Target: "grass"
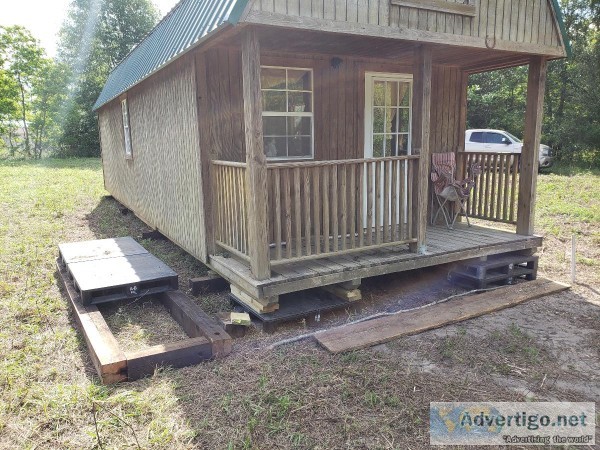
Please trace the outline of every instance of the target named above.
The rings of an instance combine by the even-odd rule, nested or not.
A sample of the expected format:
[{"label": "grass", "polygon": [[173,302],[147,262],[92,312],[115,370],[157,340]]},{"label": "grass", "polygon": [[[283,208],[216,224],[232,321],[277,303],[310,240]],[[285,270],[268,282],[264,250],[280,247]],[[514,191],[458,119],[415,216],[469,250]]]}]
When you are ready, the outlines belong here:
[{"label": "grass", "polygon": [[[385,347],[332,356],[309,342],[264,351],[264,336],[255,331],[235,345],[235,353],[226,359],[179,370],[159,369],[151,378],[114,386],[100,386],[81,336],[73,329],[73,321],[55,275],[54,260],[59,242],[131,235],[138,238],[146,227],[132,215],[122,215],[117,203],[105,197],[99,160],[0,161],[0,205],[3,211],[0,226],[0,448],[428,448],[429,401],[523,400],[528,389],[548,398],[587,400],[586,395],[557,387],[559,378],[593,384],[595,358],[578,363],[579,353],[589,353],[600,337],[598,312],[581,300],[574,311],[560,301],[535,308],[530,306],[388,343]],[[581,247],[578,256],[580,274],[595,290],[600,283],[598,272],[600,175],[596,172],[560,173],[540,175],[537,220],[546,236],[541,271],[565,279],[569,264],[564,255],[572,233],[577,233]],[[178,336],[176,329],[148,302],[106,308],[106,317],[117,337],[137,348]],[[533,313],[537,323],[558,323],[556,330],[578,330],[571,335],[583,337],[570,363],[563,368],[555,351],[527,321]],[[185,281],[207,269],[170,242],[142,241],[144,246],[171,265]],[[196,300],[210,313],[229,307],[223,295],[211,295]],[[305,332],[301,324],[282,333]],[[554,385],[541,381],[555,377]],[[596,330],[584,336],[585,327]]]}]

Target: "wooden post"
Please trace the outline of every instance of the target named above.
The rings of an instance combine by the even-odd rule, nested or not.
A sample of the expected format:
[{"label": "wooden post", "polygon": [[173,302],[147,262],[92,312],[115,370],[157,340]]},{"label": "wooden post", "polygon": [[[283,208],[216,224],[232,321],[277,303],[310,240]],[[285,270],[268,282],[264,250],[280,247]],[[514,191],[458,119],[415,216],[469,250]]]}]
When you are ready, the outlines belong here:
[{"label": "wooden post", "polygon": [[209,112],[209,105],[207,96],[208,90],[206,78],[206,62],[205,53],[198,53],[195,58],[196,95],[197,105],[197,117],[200,140],[199,152],[201,164],[202,190],[203,194],[202,199],[205,228],[205,254],[202,261],[208,264],[209,256],[215,253],[214,217],[216,212],[213,203],[213,195],[212,160],[216,159],[213,146],[210,143],[210,133],[209,122],[207,119]]},{"label": "wooden post", "polygon": [[[458,146],[455,150],[457,163],[456,176],[456,180],[462,180],[466,177],[465,168],[468,169],[459,156],[460,153],[465,151],[465,139],[467,119],[468,82],[469,76],[467,72],[461,71],[458,79],[456,88],[459,88],[459,101],[458,134]],[[455,201],[455,212],[459,212],[460,207]],[[459,215],[456,222],[462,222],[463,216]]]},{"label": "wooden post", "polygon": [[531,58],[529,66],[525,120],[524,141],[521,156],[521,167],[519,181],[519,192],[516,234],[529,235],[534,235],[534,224],[535,202],[537,182],[538,160],[543,112],[544,95],[547,69],[547,59],[541,56],[535,56]]},{"label": "wooden post", "polygon": [[413,114],[412,143],[413,153],[418,153],[420,156],[416,187],[412,185],[413,193],[413,214],[414,231],[417,242],[411,245],[411,252],[425,253],[427,248],[426,241],[427,215],[428,206],[431,150],[430,151],[430,122],[432,79],[432,50],[426,46],[421,46],[415,52],[415,63],[413,81]]},{"label": "wooden post", "polygon": [[255,29],[248,28],[242,34],[242,68],[246,158],[247,167],[246,172],[246,193],[248,212],[248,235],[249,253],[252,273],[255,278],[262,280],[270,277],[270,267],[268,237],[267,206],[266,202],[267,190],[267,176],[266,159],[263,146],[262,119],[262,97],[260,83],[260,48]]}]

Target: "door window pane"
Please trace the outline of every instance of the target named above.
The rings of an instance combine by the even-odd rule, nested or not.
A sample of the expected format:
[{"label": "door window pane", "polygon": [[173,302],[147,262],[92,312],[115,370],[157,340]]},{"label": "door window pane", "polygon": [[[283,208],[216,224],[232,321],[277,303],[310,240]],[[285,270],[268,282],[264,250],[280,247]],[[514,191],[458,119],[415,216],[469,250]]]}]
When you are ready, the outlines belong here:
[{"label": "door window pane", "polygon": [[396,156],[403,156],[408,154],[408,141],[409,135],[407,134],[399,134],[397,138],[398,142],[398,148]]},{"label": "door window pane", "polygon": [[383,133],[385,130],[385,109],[380,107],[375,107],[373,116],[373,133]]},{"label": "door window pane", "polygon": [[410,110],[407,108],[400,108],[398,111],[398,127],[397,131],[399,132],[403,132],[407,133],[409,132],[410,120]]},{"label": "door window pane", "polygon": [[399,96],[398,105],[401,106],[406,107],[410,106],[410,95],[411,97],[410,83],[402,82],[403,83],[399,83]]},{"label": "door window pane", "polygon": [[383,81],[375,81],[374,83],[373,100],[373,104],[376,106],[384,106],[385,104],[385,82]]},{"label": "door window pane", "polygon": [[371,130],[373,142],[373,157],[380,157],[404,155],[408,154],[411,122],[411,90],[413,85],[409,82],[396,80],[374,79],[372,83],[373,93],[372,104],[372,126]]},{"label": "door window pane", "polygon": [[384,157],[394,156],[395,154],[396,139],[396,135],[386,135],[385,138],[385,152]]},{"label": "door window pane", "polygon": [[373,138],[373,157],[377,158],[378,157],[383,157],[384,155],[384,135],[374,135]]}]

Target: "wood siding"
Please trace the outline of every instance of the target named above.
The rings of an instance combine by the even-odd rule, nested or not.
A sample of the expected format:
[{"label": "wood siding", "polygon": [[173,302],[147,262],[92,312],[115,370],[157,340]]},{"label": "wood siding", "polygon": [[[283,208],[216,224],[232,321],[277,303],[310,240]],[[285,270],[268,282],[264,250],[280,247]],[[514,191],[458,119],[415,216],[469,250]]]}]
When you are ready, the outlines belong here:
[{"label": "wood siding", "polygon": [[201,171],[199,154],[198,119],[195,97],[195,82],[194,63],[185,57],[137,86],[128,93],[128,97],[133,154],[133,160],[125,160],[120,103],[117,99],[99,110],[99,122],[102,141],[102,156],[106,189],[118,200],[130,209],[149,225],[155,228],[200,260],[206,261]]},{"label": "wood siding", "polygon": [[[278,21],[285,16],[290,17],[289,26],[294,27],[338,31],[343,31],[340,25],[332,27],[332,22],[348,24],[348,30],[359,34],[380,35],[392,35],[388,32],[377,31],[379,26],[399,31],[417,30],[423,33],[405,33],[407,39],[426,41],[431,40],[429,33],[477,38],[485,40],[485,44],[490,48],[494,48],[499,41],[521,44],[512,50],[525,49],[529,46],[544,47],[562,47],[561,37],[550,0],[476,0],[476,13],[474,17],[467,15],[455,14],[428,9],[396,5],[390,0],[254,0],[252,8],[246,20],[256,23],[269,23],[284,25]],[[461,43],[457,40],[455,44],[468,46],[476,41]],[[446,0],[450,3],[462,3],[462,0]]]},{"label": "wood siding", "polygon": [[211,159],[218,160],[245,162],[245,140],[242,91],[241,58],[241,51],[237,49],[223,48],[216,47],[205,52],[195,54],[198,74],[198,98],[201,120],[207,122],[203,124],[202,149],[207,148],[211,155]]},{"label": "wood siding", "polygon": [[[315,160],[334,160],[363,158],[364,151],[365,72],[404,73],[412,73],[412,67],[391,62],[352,57],[342,57],[342,63],[336,68],[332,67],[331,58],[324,56],[266,54],[261,56],[261,64],[279,66],[312,68],[314,76],[314,121],[315,125],[314,146]],[[199,88],[199,99],[201,111],[210,111],[207,115],[202,114],[201,120],[209,122],[203,124],[207,135],[202,136],[203,148],[208,147],[212,152],[212,159],[241,162],[245,162],[245,147],[244,143],[241,80],[239,69],[241,58],[239,50],[224,48],[216,48],[197,56],[199,79],[206,78],[206,85]]]}]

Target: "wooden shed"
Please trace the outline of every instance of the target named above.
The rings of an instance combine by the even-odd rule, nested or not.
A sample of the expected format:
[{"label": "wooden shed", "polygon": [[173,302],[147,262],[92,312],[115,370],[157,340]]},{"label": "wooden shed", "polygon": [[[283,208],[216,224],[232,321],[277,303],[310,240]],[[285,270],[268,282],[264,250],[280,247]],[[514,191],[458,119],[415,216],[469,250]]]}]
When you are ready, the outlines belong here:
[{"label": "wooden shed", "polygon": [[[276,309],[279,295],[319,286],[342,283],[378,275],[515,251],[533,252],[542,242],[534,233],[534,203],[547,60],[565,57],[569,49],[557,0],[182,0],[113,71],[97,102],[105,186],[112,195],[144,221],[227,279],[239,296],[258,312]],[[468,74],[520,65],[529,66],[524,144],[521,158],[498,154],[464,153]],[[484,166],[468,205],[472,217],[515,225],[515,232],[459,224],[454,230],[428,224],[431,153],[455,151],[460,173],[475,159]]]}]

